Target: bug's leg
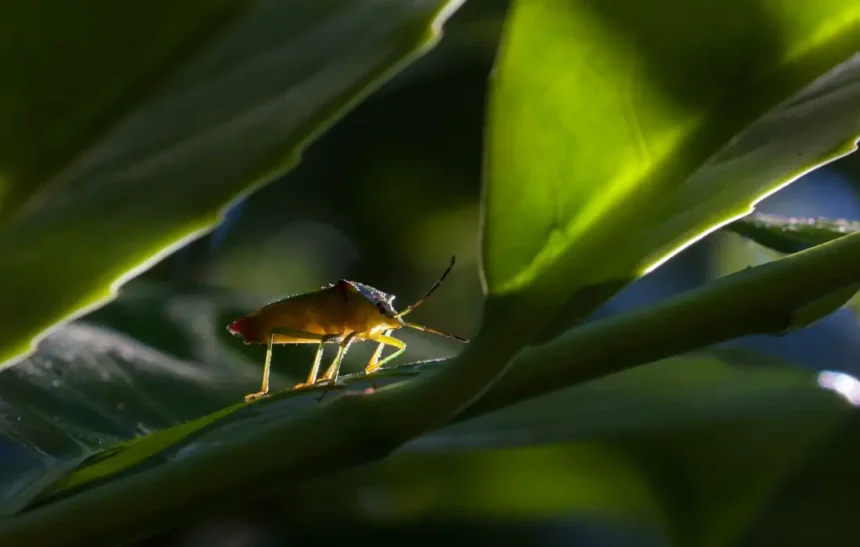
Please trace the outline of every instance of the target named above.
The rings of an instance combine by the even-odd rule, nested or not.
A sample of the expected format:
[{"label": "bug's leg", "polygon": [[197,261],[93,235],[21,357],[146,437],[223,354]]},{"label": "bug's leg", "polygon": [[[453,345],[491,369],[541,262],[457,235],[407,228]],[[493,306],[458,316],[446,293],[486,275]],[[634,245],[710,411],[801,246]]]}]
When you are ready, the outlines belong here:
[{"label": "bug's leg", "polygon": [[269,384],[271,365],[272,351],[273,347],[274,333],[269,336],[263,374],[261,389],[259,392],[246,395],[244,400],[248,401],[267,395],[269,390]]},{"label": "bug's leg", "polygon": [[357,333],[351,333],[340,343],[337,354],[334,360],[323,376],[322,380],[332,381],[330,382],[334,385],[337,381],[342,360],[354,339]]},{"label": "bug's leg", "polygon": [[[368,370],[372,371],[378,369],[377,365],[386,345],[384,342],[380,342],[371,357],[365,370],[366,375]],[[392,329],[388,329],[381,334],[384,336],[390,336]],[[375,390],[377,387],[375,382],[371,382],[371,385],[369,389]]]},{"label": "bug's leg", "polygon": [[[324,343],[339,339],[341,335],[323,335],[301,331],[296,331],[288,329],[276,329],[270,333],[267,346],[267,351],[264,369],[261,391],[246,396],[244,400],[249,401],[267,395],[269,391],[269,382],[271,366],[272,352],[275,336],[280,334],[290,336],[307,341],[319,341],[319,347],[314,369],[312,369],[309,383],[316,379],[318,372],[322,349]],[[306,384],[299,384],[297,388]]]},{"label": "bug's leg", "polygon": [[[398,348],[397,351],[380,361],[375,361],[372,358],[365,370],[365,374],[368,375],[374,372],[380,368],[385,364],[403,353],[406,349],[406,344],[400,340],[386,335],[380,335],[373,339],[383,345],[389,345]],[[374,357],[378,357],[375,352]]]},{"label": "bug's leg", "polygon": [[[377,364],[386,345],[384,342],[380,342],[371,357],[365,370],[366,372],[368,369],[373,370],[377,369]],[[383,332],[381,336],[389,336],[392,331],[392,328]]]},{"label": "bug's leg", "polygon": [[318,345],[313,364],[306,382],[297,384],[291,389],[298,389],[314,385],[318,374],[324,347],[325,341],[321,340]]},{"label": "bug's leg", "polygon": [[298,389],[312,386],[316,384],[322,357],[323,355],[324,344],[337,339],[337,335],[329,335],[325,336],[322,336],[318,346],[314,361],[306,383],[296,384],[292,389]]}]

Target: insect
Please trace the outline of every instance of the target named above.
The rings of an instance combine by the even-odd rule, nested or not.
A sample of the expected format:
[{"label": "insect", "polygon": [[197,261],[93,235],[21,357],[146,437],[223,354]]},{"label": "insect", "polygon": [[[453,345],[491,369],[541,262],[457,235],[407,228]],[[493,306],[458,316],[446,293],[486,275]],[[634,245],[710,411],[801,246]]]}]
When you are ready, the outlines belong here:
[{"label": "insect", "polygon": [[[297,389],[327,382],[337,383],[341,362],[350,345],[357,341],[376,341],[378,345],[365,368],[365,374],[370,374],[405,351],[407,344],[389,335],[392,331],[406,327],[442,336],[466,343],[467,339],[403,320],[404,316],[415,310],[439,287],[456,263],[452,256],[451,263],[439,279],[424,296],[401,312],[397,312],[392,304],[395,297],[363,284],[343,279],[319,290],[292,296],[271,303],[250,314],[231,323],[227,328],[231,334],[241,336],[246,344],[267,344],[261,390],[246,396],[244,400],[249,401],[268,394],[273,344],[317,344],[317,350],[307,381],[292,387]],[[337,354],[319,382],[318,377],[324,346],[328,343],[338,344]],[[380,361],[385,345],[397,348],[395,352]]]}]

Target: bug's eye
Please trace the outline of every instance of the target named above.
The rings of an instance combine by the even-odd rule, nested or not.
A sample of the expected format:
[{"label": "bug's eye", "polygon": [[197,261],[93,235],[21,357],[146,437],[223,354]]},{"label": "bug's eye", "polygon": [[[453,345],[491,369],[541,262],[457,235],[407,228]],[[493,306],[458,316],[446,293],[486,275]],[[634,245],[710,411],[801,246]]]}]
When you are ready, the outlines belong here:
[{"label": "bug's eye", "polygon": [[384,315],[386,312],[386,311],[383,304],[380,302],[381,303],[377,303],[377,307],[380,313]]}]

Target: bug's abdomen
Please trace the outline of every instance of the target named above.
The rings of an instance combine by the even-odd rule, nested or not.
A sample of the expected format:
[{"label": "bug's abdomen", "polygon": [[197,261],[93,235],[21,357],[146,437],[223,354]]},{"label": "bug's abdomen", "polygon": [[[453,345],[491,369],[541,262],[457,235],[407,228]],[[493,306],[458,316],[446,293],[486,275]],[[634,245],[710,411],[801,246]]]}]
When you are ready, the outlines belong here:
[{"label": "bug's abdomen", "polygon": [[[265,306],[256,312],[231,324],[228,328],[232,333],[241,335],[247,343],[267,343],[270,335],[274,333],[274,344],[316,343],[322,335],[346,335],[352,332],[363,332],[376,325],[379,319],[379,310],[362,295],[341,285],[335,285],[326,289],[285,299]],[[310,338],[303,337],[299,333],[318,335]]]},{"label": "bug's abdomen", "polygon": [[356,313],[361,311],[361,307],[356,307],[353,294],[345,294],[333,288],[272,303],[253,314],[233,323],[230,327],[231,331],[242,335],[248,343],[267,343],[269,335],[275,333],[274,341],[276,344],[313,343],[320,341],[318,337],[304,338],[297,333],[307,333],[317,335],[344,335],[354,330],[356,322]]},{"label": "bug's abdomen", "polygon": [[228,325],[227,330],[232,334],[241,336],[246,344],[255,343],[267,343],[267,337],[268,335],[258,319],[257,315],[251,315],[239,319]]}]

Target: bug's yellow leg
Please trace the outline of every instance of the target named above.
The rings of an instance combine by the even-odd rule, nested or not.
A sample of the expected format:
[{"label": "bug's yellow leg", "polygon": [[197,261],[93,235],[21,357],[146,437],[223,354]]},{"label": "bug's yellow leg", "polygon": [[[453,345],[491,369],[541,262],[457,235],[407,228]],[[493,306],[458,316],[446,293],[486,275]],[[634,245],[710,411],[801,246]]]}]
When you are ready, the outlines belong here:
[{"label": "bug's yellow leg", "polygon": [[[377,368],[377,364],[379,360],[386,345],[384,342],[380,342],[371,357],[365,370],[366,371],[369,369],[374,370]],[[388,329],[381,334],[384,336],[389,336],[393,329]]]},{"label": "bug's yellow leg", "polygon": [[322,357],[323,355],[324,344],[337,340],[340,335],[322,335],[324,336],[319,336],[320,340],[313,364],[307,380],[307,382],[298,384],[293,387],[293,390],[312,386],[316,384]]},{"label": "bug's yellow leg", "polygon": [[259,392],[247,395],[244,401],[249,401],[267,395],[269,391],[269,383],[271,367],[272,351],[275,336],[279,334],[291,336],[308,340],[319,340],[319,345],[314,365],[309,376],[307,384],[299,384],[292,389],[306,385],[312,385],[316,380],[322,355],[322,349],[324,344],[339,339],[341,335],[323,335],[301,331],[295,331],[287,329],[275,329],[269,336],[261,389]]},{"label": "bug's yellow leg", "polygon": [[323,376],[322,380],[327,380],[336,383],[337,381],[342,360],[349,348],[349,347],[354,340],[356,333],[352,333],[343,340],[339,346],[337,355],[332,363]]},{"label": "bug's yellow leg", "polygon": [[[385,364],[403,353],[406,349],[406,344],[400,340],[386,335],[380,335],[373,339],[379,342],[381,346],[371,359],[364,371],[366,375],[373,373]],[[378,361],[379,354],[381,354],[382,348],[385,345],[393,346],[399,349],[381,361]]]},{"label": "bug's yellow leg", "polygon": [[246,395],[244,400],[248,401],[267,395],[269,390],[269,382],[271,366],[272,349],[273,347],[274,333],[269,336],[263,374],[261,389],[259,392]]},{"label": "bug's yellow leg", "polygon": [[325,341],[321,340],[319,343],[313,364],[307,380],[307,382],[297,384],[291,389],[298,389],[314,385],[316,382],[322,358]]}]

